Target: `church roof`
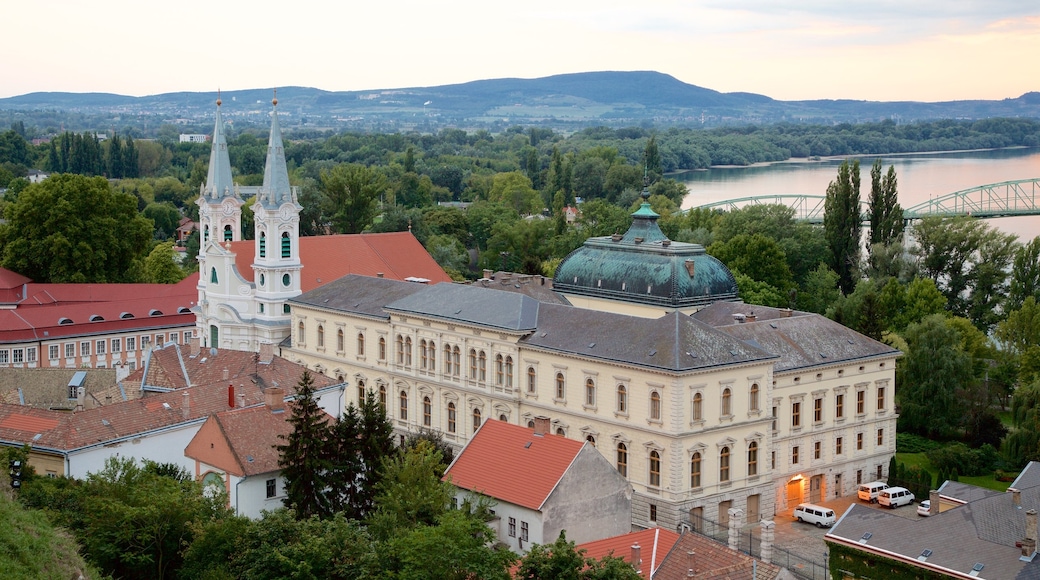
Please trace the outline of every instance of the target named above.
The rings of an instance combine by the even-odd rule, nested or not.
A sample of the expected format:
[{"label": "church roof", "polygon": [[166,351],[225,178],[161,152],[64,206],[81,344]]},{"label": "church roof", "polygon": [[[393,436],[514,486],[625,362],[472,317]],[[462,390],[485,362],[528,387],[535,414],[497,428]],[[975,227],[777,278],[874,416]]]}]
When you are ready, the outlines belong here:
[{"label": "church roof", "polygon": [[670,241],[657,224],[658,216],[645,201],[633,215],[633,223],[625,234],[590,238],[579,248],[570,253],[557,268],[553,283],[555,289],[562,293],[671,308],[680,308],[705,305],[716,301],[737,299],[736,281],[728,268],[715,258],[707,254],[701,245]]},{"label": "church roof", "polygon": [[[306,292],[349,274],[358,274],[375,277],[381,275],[385,277],[400,280],[415,278],[428,280],[432,284],[452,280],[410,232],[392,232],[369,234],[347,234],[300,237],[299,242],[300,260],[304,267],[300,270],[302,292]],[[236,253],[236,266],[240,275],[250,283],[255,279],[252,265],[254,261],[255,242],[251,240],[231,242],[231,250]]]},{"label": "church roof", "polygon": [[275,99],[274,104],[268,150],[263,182],[257,197],[257,202],[270,209],[276,209],[286,203],[296,203],[289,182],[282,138],[278,120],[277,107],[277,100]]},{"label": "church roof", "polygon": [[211,152],[207,178],[205,184],[204,197],[214,201],[228,197],[237,199],[230,161],[224,129],[219,99],[218,98],[214,131],[212,141]]}]

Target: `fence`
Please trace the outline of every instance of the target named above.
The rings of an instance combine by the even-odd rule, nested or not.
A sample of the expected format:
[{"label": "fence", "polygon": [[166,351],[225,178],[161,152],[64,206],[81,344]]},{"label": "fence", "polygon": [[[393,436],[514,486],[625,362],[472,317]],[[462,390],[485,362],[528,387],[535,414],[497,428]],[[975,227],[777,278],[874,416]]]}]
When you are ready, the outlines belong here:
[{"label": "fence", "polygon": [[[788,570],[797,576],[806,580],[825,580],[829,579],[827,562],[818,562],[785,548],[777,546],[774,541],[773,551],[771,562]],[[697,518],[692,522],[683,522],[691,531],[726,545],[728,545],[729,529],[727,525],[705,518]],[[755,558],[761,558],[761,546],[760,529],[756,526],[749,529],[742,529],[738,537],[738,550]]]}]

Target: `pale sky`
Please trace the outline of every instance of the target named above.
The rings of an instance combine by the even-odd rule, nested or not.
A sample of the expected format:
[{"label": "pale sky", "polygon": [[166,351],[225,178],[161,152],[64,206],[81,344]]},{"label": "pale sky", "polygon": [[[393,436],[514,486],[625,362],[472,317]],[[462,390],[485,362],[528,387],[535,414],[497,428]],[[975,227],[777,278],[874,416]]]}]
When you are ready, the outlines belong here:
[{"label": "pale sky", "polygon": [[1040,89],[1040,2],[1033,0],[613,0],[427,1],[407,0],[313,1],[180,0],[160,3],[135,0],[2,0],[4,57],[0,59],[0,98],[40,91],[106,92],[137,96],[178,91],[206,92],[304,85],[332,91],[432,86],[503,77],[535,78],[554,74],[610,70],[655,70],[695,85],[724,92],[754,92],[782,100],[841,99],[934,101],[1013,98]]}]

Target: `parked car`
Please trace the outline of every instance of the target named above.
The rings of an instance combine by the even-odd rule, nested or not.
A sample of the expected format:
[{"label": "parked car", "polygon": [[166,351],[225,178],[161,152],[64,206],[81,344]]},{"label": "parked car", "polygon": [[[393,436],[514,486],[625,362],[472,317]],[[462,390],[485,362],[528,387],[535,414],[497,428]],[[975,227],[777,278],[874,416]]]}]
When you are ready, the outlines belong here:
[{"label": "parked car", "polygon": [[917,514],[920,516],[931,516],[930,509],[930,500],[924,500],[918,505],[917,510]]},{"label": "parked car", "polygon": [[811,504],[800,504],[793,510],[793,516],[800,522],[812,523],[819,527],[831,527],[836,521],[836,517],[835,512],[831,509]]},{"label": "parked car", "polygon": [[879,492],[877,502],[882,506],[888,507],[893,509],[900,506],[912,504],[915,500],[914,494],[907,489],[902,487],[891,487]]},{"label": "parked car", "polygon": [[864,483],[859,486],[857,495],[860,500],[872,503],[877,503],[878,499],[878,494],[889,487],[886,483],[879,481],[873,481],[875,482]]}]

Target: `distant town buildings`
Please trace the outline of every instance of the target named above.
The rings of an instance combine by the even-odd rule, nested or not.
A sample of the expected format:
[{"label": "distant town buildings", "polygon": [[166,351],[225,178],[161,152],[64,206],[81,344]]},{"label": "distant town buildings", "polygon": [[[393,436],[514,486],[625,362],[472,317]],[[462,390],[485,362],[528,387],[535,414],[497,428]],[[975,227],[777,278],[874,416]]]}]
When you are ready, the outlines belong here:
[{"label": "distant town buildings", "polygon": [[205,134],[179,134],[179,143],[203,143],[209,141],[209,136]]}]

